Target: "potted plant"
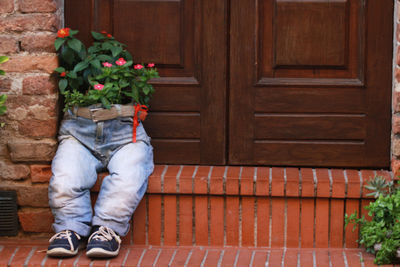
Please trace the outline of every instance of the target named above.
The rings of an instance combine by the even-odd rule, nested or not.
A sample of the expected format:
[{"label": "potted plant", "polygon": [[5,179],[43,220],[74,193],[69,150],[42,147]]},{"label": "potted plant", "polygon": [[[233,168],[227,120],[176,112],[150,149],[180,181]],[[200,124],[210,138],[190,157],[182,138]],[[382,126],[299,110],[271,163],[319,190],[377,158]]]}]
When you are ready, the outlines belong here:
[{"label": "potted plant", "polygon": [[374,177],[365,187],[373,192],[367,195],[372,195],[376,198],[370,204],[364,207],[368,212],[368,215],[372,217],[369,221],[363,216],[358,219],[357,211],[349,216],[346,213],[345,220],[346,226],[350,223],[354,224],[353,232],[357,225],[360,227],[360,234],[358,243],[364,246],[368,252],[375,254],[375,258],[374,262],[377,264],[387,264],[395,262],[398,262],[400,255],[400,222],[400,191],[398,185],[392,181],[387,181],[381,177]]},{"label": "potted plant", "polygon": [[82,42],[75,37],[78,31],[65,28],[58,31],[57,37],[55,41],[55,48],[59,55],[60,65],[55,71],[59,77],[59,88],[60,92],[64,97],[64,111],[78,107],[94,106],[109,109],[116,104],[131,104],[135,106],[134,127],[138,125],[138,116],[143,121],[147,113],[150,100],[155,88],[149,83],[149,79],[159,77],[156,69],[154,63],[143,64],[133,63],[132,55],[125,49],[125,45],[119,42],[110,34],[104,31],[100,33],[96,32],[91,33],[94,39],[93,43],[87,50]]}]

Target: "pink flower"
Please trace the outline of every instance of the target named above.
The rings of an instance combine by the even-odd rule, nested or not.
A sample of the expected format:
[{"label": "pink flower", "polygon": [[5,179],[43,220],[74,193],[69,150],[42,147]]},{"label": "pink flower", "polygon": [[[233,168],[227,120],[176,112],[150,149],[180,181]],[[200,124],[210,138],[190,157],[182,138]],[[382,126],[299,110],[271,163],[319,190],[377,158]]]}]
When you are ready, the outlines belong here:
[{"label": "pink flower", "polygon": [[122,58],[119,58],[115,63],[120,66],[124,65],[125,63],[126,65],[126,61]]},{"label": "pink flower", "polygon": [[95,86],[94,84],[94,89],[97,90],[102,90],[104,86],[105,85],[100,84],[96,84]]},{"label": "pink flower", "polygon": [[139,64],[136,64],[134,67],[134,69],[138,70],[143,68],[143,65]]},{"label": "pink flower", "polygon": [[153,63],[148,63],[147,67],[148,66],[150,68],[154,67],[156,65]]},{"label": "pink flower", "polygon": [[112,64],[108,62],[105,62],[101,64],[105,67],[112,67]]}]

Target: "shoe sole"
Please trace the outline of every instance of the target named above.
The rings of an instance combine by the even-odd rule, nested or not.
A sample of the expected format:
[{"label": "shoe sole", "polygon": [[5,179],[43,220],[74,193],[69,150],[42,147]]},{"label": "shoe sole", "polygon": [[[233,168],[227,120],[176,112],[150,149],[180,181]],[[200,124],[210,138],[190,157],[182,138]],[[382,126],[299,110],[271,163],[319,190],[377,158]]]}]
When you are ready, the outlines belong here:
[{"label": "shoe sole", "polygon": [[113,251],[108,251],[101,248],[93,248],[86,252],[86,255],[89,257],[97,258],[101,258],[114,257],[118,255],[119,253],[120,248],[117,249],[119,250]]},{"label": "shoe sole", "polygon": [[47,250],[47,255],[53,257],[69,257],[77,255],[78,251],[78,249],[77,249],[74,251],[68,250],[64,248],[54,248],[50,250]]}]

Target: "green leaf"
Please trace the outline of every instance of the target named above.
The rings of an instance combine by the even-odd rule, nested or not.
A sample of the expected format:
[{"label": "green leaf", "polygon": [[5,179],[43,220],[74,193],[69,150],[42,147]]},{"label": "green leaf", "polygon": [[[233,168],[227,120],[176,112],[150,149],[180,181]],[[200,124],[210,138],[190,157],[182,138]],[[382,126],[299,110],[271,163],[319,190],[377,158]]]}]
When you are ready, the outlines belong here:
[{"label": "green leaf", "polygon": [[64,49],[62,49],[61,56],[62,59],[70,65],[72,65],[73,62],[75,57],[74,58],[74,54],[72,50],[67,47],[64,47]]},{"label": "green leaf", "polygon": [[111,56],[107,55],[100,55],[96,57],[98,60],[103,61],[112,61],[113,59]]},{"label": "green leaf", "polygon": [[63,67],[57,67],[54,71],[58,72],[59,73],[65,72],[65,68]]},{"label": "green leaf", "polygon": [[103,97],[100,98],[100,99],[102,103],[105,108],[110,109],[111,107],[110,103],[107,98]]},{"label": "green leaf", "polygon": [[0,105],[3,105],[7,99],[7,95],[3,95],[5,94],[1,95],[0,96]]},{"label": "green leaf", "polygon": [[84,61],[80,62],[75,66],[75,67],[73,71],[76,72],[78,72],[88,67],[89,63],[88,65],[88,62]]},{"label": "green leaf", "polygon": [[75,79],[77,78],[77,74],[76,73],[72,71],[73,72],[70,72],[66,75],[69,77]]},{"label": "green leaf", "polygon": [[70,36],[77,34],[79,31],[77,30],[70,30],[69,32]]},{"label": "green leaf", "polygon": [[64,44],[65,40],[64,38],[58,38],[54,41],[56,42],[54,43],[56,51],[58,51],[60,47]]},{"label": "green leaf", "polygon": [[113,57],[117,57],[122,51],[123,49],[121,47],[117,47],[113,46],[111,48],[112,55]]},{"label": "green leaf", "polygon": [[80,41],[76,39],[71,39],[69,40],[68,41],[68,46],[72,49],[79,53],[81,51],[82,45]]},{"label": "green leaf", "polygon": [[102,49],[109,50],[111,50],[114,46],[113,47],[110,43],[106,42],[102,44]]},{"label": "green leaf", "polygon": [[3,115],[6,111],[8,109],[4,106],[0,106],[0,115]]},{"label": "green leaf", "polygon": [[101,69],[101,65],[99,60],[95,59],[97,60],[92,60],[90,63],[92,66],[98,69]]},{"label": "green leaf", "polygon": [[59,88],[61,92],[64,92],[68,84],[68,83],[67,79],[60,79],[59,84]]},{"label": "green leaf", "polygon": [[9,57],[5,56],[0,56],[0,64],[5,62],[9,60]]},{"label": "green leaf", "polygon": [[5,71],[4,70],[0,70],[0,75],[5,75]]},{"label": "green leaf", "polygon": [[98,40],[102,40],[106,38],[104,37],[103,34],[96,32],[92,31],[91,33],[94,39]]}]

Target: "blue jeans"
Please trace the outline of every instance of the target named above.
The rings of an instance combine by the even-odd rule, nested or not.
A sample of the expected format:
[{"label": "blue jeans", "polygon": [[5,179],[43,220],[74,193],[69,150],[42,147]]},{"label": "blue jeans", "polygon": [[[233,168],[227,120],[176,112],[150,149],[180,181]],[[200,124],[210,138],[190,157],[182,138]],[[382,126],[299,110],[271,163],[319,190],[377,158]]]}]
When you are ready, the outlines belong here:
[{"label": "blue jeans", "polygon": [[[53,229],[57,232],[68,229],[74,231],[82,236],[89,236],[92,225],[100,225],[109,227],[122,236],[126,235],[129,230],[129,222],[132,215],[146,191],[148,178],[154,169],[153,158],[153,150],[149,139],[141,123],[137,128],[137,142],[132,144],[132,118],[126,117],[99,122],[95,122],[89,119],[74,116],[71,112],[67,112],[62,122],[59,134],[59,146],[52,162],[52,175],[49,186],[49,203],[55,219]],[[97,172],[108,169],[109,175],[103,180],[95,206],[93,215],[90,194],[90,189],[97,181]]]}]

